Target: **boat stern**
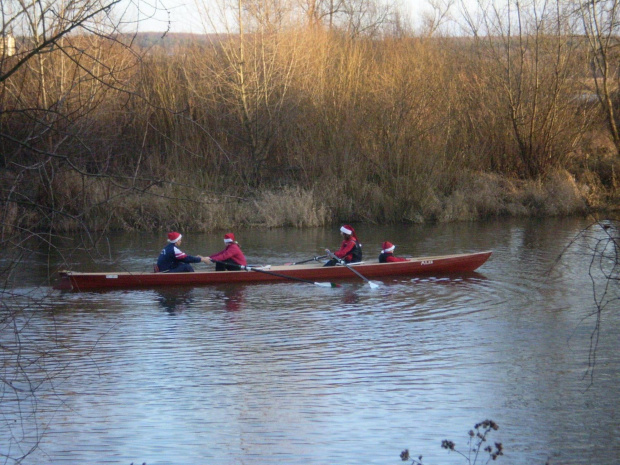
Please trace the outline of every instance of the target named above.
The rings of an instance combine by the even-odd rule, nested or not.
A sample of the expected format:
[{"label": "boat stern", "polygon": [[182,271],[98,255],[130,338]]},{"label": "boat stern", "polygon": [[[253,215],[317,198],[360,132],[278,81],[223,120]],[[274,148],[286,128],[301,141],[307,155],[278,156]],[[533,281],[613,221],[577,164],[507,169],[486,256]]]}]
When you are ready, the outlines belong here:
[{"label": "boat stern", "polygon": [[69,291],[73,290],[73,285],[70,278],[70,271],[59,271],[59,276],[55,283],[54,282],[53,288],[58,290]]}]

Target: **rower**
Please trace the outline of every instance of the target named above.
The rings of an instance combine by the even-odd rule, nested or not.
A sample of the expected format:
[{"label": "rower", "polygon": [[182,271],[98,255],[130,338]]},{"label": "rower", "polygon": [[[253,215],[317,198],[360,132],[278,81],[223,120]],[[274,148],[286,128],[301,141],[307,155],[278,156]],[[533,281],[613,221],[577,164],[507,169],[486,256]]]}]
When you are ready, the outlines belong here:
[{"label": "rower", "polygon": [[407,261],[407,258],[398,257],[394,256],[393,252],[394,252],[396,246],[389,241],[385,241],[382,245],[381,253],[379,256],[379,262],[381,263],[398,262]]},{"label": "rower", "polygon": [[[359,241],[353,228],[348,225],[344,225],[339,229],[343,237],[343,241],[339,250],[332,253],[337,258],[333,258],[327,262],[326,262],[324,266],[334,266],[341,260],[347,263],[357,263],[362,261],[362,246]],[[329,249],[325,250],[329,255],[330,253]]]},{"label": "rower", "polygon": [[189,255],[183,252],[179,248],[182,242],[182,235],[175,231],[168,233],[168,243],[161,252],[158,258],[155,268],[155,272],[193,272],[194,270],[190,263],[199,263],[201,262],[208,263],[207,258],[200,256],[195,256]]},{"label": "rower", "polygon": [[225,249],[218,253],[207,258],[216,264],[216,271],[237,271],[241,269],[240,267],[248,265],[246,259],[239,245],[235,240],[235,237],[233,233],[227,233],[224,237]]}]

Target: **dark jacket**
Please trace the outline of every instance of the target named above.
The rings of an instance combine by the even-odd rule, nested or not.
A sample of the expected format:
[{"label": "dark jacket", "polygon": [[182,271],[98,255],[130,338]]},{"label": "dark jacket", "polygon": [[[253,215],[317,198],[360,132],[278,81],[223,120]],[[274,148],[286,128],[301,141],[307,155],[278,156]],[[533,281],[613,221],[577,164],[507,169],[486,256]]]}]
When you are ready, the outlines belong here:
[{"label": "dark jacket", "polygon": [[186,254],[176,247],[175,243],[169,243],[161,252],[157,261],[157,266],[160,272],[172,271],[183,264],[196,263],[202,262],[200,258]]}]

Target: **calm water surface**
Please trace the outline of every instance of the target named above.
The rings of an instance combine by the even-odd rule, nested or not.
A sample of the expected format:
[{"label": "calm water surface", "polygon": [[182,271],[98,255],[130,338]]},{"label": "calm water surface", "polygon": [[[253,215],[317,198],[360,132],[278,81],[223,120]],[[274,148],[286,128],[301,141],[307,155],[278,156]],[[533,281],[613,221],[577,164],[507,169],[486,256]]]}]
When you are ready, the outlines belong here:
[{"label": "calm water surface", "polygon": [[[32,384],[40,385],[34,398],[26,396],[28,385],[17,386],[20,402],[4,390],[0,428],[0,453],[14,456],[39,441],[38,447],[23,464],[254,464],[400,464],[399,453],[406,448],[429,465],[467,463],[464,459],[440,448],[441,439],[452,439],[460,450],[467,451],[467,433],[474,424],[489,417],[501,426],[490,439],[504,443],[505,455],[498,464],[582,464],[615,465],[620,464],[620,313],[617,305],[604,312],[593,382],[587,374],[594,307],[585,240],[579,240],[557,264],[558,255],[588,222],[580,219],[511,221],[412,227],[357,227],[367,257],[376,258],[383,240],[395,242],[399,255],[421,256],[493,249],[493,257],[473,276],[388,279],[375,291],[354,276],[339,289],[326,289],[297,282],[191,288],[80,293],[62,293],[39,287],[49,268],[58,267],[58,257],[28,259],[28,272],[20,280],[16,292],[37,300],[36,309],[22,325],[23,361],[41,355],[36,364],[24,368]],[[278,264],[317,256],[324,247],[336,248],[339,238],[336,228],[305,230],[235,231],[250,262]],[[76,253],[65,258],[73,270],[148,270],[164,243],[163,234],[112,235],[100,248],[101,256]],[[214,253],[223,245],[219,235],[187,235],[182,248],[192,254]],[[10,372],[15,358],[3,354],[4,374]],[[5,331],[3,344],[12,344]]]}]

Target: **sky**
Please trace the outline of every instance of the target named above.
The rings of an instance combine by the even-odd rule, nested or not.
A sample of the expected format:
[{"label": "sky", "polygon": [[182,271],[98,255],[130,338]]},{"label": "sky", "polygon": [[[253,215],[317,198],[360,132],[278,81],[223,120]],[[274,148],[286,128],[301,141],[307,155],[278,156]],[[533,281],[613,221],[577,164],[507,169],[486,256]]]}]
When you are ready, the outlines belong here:
[{"label": "sky", "polygon": [[[139,31],[144,32],[164,32],[169,29],[169,32],[190,32],[199,33],[203,32],[195,6],[194,0],[154,0],[150,1],[138,0],[130,0],[133,4],[138,6]],[[135,8],[130,7],[131,11],[129,17],[133,17],[135,13]]]},{"label": "sky", "polygon": [[[137,14],[140,19],[139,31],[144,32],[163,32],[169,29],[169,32],[185,32],[202,33],[205,31],[201,23],[199,14],[194,0],[127,0],[132,2],[131,13],[133,15]],[[428,8],[427,0],[400,0],[401,4],[414,18],[420,15],[423,10]],[[214,0],[201,0],[208,5],[211,3],[215,4]],[[134,8],[137,4],[138,9]]]}]

